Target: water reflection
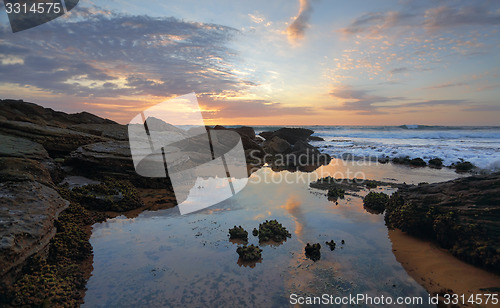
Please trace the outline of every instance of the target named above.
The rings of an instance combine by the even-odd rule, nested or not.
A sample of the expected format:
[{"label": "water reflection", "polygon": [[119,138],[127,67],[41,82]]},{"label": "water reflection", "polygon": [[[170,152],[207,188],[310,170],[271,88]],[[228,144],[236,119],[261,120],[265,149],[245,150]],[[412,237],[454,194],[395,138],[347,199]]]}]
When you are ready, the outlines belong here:
[{"label": "water reflection", "polygon": [[[309,188],[307,183],[255,183],[251,178],[247,187],[234,197],[207,209],[181,217],[176,208],[144,212],[132,219],[122,216],[94,225],[91,243],[94,249],[94,270],[88,284],[84,307],[122,307],[227,306],[287,306],[291,293],[319,296],[324,293],[340,296],[359,293],[394,296],[427,296],[426,291],[411,278],[396,260],[392,253],[382,215],[373,215],[366,212],[359,197],[347,196],[336,205],[328,200],[323,192]],[[246,230],[251,230],[267,219],[276,219],[292,233],[292,237],[283,243],[259,244],[257,237],[249,234],[248,243],[262,247],[262,260],[249,265],[240,261],[236,252],[237,243],[229,242],[228,229],[239,224]],[[408,170],[399,171],[388,164],[365,171],[378,180],[388,176],[408,182],[441,180],[448,175],[436,171],[427,177],[420,173],[414,179],[408,176]],[[314,262],[304,256],[305,243],[324,243],[332,240],[337,243],[337,248],[331,252],[325,244],[320,259]],[[253,174],[252,178],[267,173],[270,179],[288,171],[274,172],[267,167]],[[325,166],[323,171],[339,171],[339,166]],[[339,246],[340,241],[345,239],[345,245]]]}]

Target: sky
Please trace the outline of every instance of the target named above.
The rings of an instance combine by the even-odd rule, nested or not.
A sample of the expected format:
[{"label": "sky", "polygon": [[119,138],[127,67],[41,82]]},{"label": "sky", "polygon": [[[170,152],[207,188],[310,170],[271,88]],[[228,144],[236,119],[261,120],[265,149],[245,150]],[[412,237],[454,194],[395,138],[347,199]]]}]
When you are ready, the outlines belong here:
[{"label": "sky", "polygon": [[417,0],[345,1],[320,0],[186,1],[81,1],[75,8],[60,18],[31,29],[12,33],[4,6],[0,5],[0,98],[20,99],[70,113],[85,111],[126,124],[143,110],[172,98],[193,92],[197,95],[206,125],[390,125],[413,124],[438,125],[500,125],[500,1],[439,1]]}]

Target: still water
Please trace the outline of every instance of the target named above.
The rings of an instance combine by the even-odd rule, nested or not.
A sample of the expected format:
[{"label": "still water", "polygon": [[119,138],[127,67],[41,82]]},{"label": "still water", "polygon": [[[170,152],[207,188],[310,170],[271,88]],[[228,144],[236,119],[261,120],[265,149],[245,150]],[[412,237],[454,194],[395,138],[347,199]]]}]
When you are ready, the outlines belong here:
[{"label": "still water", "polygon": [[[362,191],[338,201],[338,205],[327,199],[325,192],[309,188],[308,182],[327,175],[357,177],[406,183],[435,182],[456,178],[457,174],[447,169],[439,170],[389,165],[363,165],[334,159],[331,164],[309,173],[281,171],[276,172],[264,167],[252,175],[247,186],[234,197],[199,212],[181,216],[177,208],[144,212],[132,219],[121,216],[94,225],[91,241],[94,251],[93,276],[88,280],[84,307],[208,307],[239,306],[278,307],[289,306],[291,293],[300,296],[321,296],[325,294],[336,296],[363,294],[371,296],[421,296],[426,304],[428,295],[424,288],[415,282],[395,259],[382,215],[370,214],[363,209],[361,197],[368,191]],[[293,236],[282,244],[261,245],[263,259],[257,264],[240,264],[236,250],[239,244],[228,241],[228,229],[239,224],[249,232],[249,244],[258,244],[258,238],[251,235],[251,231],[266,219],[277,219]],[[308,243],[321,243],[321,260],[314,262],[304,257],[304,245]],[[324,242],[332,240],[338,244],[333,252]],[[380,187],[376,191],[392,192],[392,188]]]}]

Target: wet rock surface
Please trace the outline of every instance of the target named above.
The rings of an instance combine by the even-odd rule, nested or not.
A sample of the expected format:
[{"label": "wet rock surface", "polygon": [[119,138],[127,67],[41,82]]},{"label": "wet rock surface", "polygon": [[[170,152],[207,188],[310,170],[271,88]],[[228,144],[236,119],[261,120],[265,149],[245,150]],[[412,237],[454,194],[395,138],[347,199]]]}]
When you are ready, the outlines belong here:
[{"label": "wet rock surface", "polygon": [[398,192],[392,195],[387,205],[385,218],[387,226],[391,228],[397,228],[412,235],[434,239],[443,247],[447,249],[456,256],[470,263],[492,269],[496,272],[500,272],[500,173],[489,175],[476,175],[442,183],[426,184],[399,188]]},{"label": "wet rock surface", "polygon": [[20,265],[29,257],[36,254],[46,247],[56,232],[54,222],[61,211],[68,207],[68,202],[65,200],[52,188],[35,181],[26,180],[17,182],[9,181],[0,183],[0,276],[6,275],[9,271]]}]

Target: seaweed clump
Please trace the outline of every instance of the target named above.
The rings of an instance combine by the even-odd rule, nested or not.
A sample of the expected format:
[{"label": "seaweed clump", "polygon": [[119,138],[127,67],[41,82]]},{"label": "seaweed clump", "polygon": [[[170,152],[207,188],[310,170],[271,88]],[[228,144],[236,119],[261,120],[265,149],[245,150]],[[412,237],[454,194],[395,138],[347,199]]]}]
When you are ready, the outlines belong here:
[{"label": "seaweed clump", "polygon": [[364,197],[363,201],[364,207],[373,211],[376,213],[383,213],[387,204],[389,200],[389,196],[386,194],[382,192],[376,193],[378,192],[370,192]]},{"label": "seaweed clump", "polygon": [[234,226],[234,228],[229,229],[230,240],[231,239],[240,239],[246,241],[248,241],[248,233],[245,229],[240,226]]},{"label": "seaweed clump", "polygon": [[276,242],[280,242],[284,241],[288,238],[291,238],[291,234],[287,230],[282,224],[277,222],[277,220],[272,220],[270,221],[266,220],[265,222],[260,224],[258,232],[259,242],[265,242],[271,240]]},{"label": "seaweed clump", "polygon": [[318,261],[321,257],[321,251],[320,253],[321,245],[318,243],[310,245],[308,242],[305,247],[305,256],[315,262],[316,261]]},{"label": "seaweed clump", "polygon": [[331,251],[335,250],[336,247],[336,243],[332,240],[329,242],[325,242],[326,245],[328,245]]},{"label": "seaweed clump", "polygon": [[71,190],[71,198],[82,205],[89,210],[104,211],[113,211],[120,212],[127,211],[141,207],[143,204],[134,186],[129,181],[123,180],[118,180],[110,178],[106,178],[103,183],[86,185],[81,187],[76,187]]},{"label": "seaweed clump", "polygon": [[262,251],[259,246],[256,246],[252,244],[253,245],[245,245],[238,247],[236,251],[242,261],[257,261],[261,259],[262,257],[261,253]]},{"label": "seaweed clump", "polygon": [[341,188],[330,188],[329,190],[328,188],[327,196],[330,200],[331,199],[337,200],[338,198],[343,199],[345,194],[345,190]]}]

